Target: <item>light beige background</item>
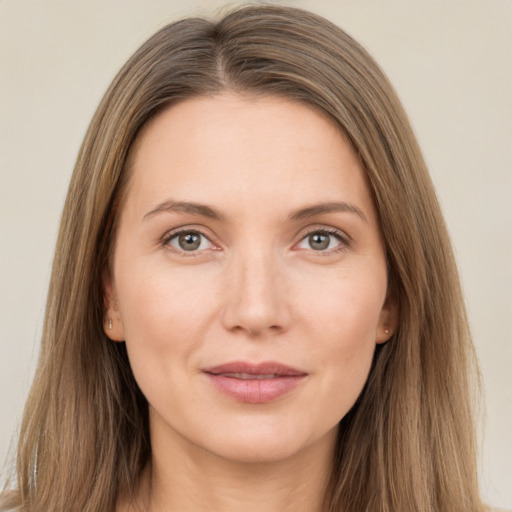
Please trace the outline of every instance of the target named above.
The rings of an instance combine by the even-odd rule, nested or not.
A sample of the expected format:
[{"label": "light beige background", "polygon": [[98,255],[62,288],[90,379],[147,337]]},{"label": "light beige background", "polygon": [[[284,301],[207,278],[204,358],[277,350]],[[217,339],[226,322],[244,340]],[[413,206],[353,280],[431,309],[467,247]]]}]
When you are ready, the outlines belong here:
[{"label": "light beige background", "polygon": [[[411,118],[439,192],[460,265],[470,318],[484,379],[487,408],[481,453],[482,489],[485,497],[496,506],[512,506],[512,158],[512,0],[401,0],[350,1],[304,0],[286,2],[325,15],[357,38],[376,57],[396,87]],[[100,97],[123,62],[148,36],[168,21],[193,13],[211,13],[223,3],[217,1],[65,0],[0,0],[0,372],[0,460],[4,459],[17,426],[36,360],[53,248],[62,204],[78,147]]]}]

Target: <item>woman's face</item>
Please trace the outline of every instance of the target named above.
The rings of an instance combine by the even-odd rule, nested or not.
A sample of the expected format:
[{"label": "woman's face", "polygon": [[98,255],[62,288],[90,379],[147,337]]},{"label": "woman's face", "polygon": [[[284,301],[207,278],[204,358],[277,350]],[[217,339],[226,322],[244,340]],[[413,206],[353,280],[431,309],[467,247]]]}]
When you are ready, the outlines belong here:
[{"label": "woman's face", "polygon": [[386,300],[387,282],[385,255],[375,210],[361,164],[340,132],[323,116],[308,106],[273,97],[254,98],[226,94],[214,97],[190,99],[167,109],[145,127],[132,150],[130,181],[120,217],[111,273],[105,277],[105,291],[113,328],[105,330],[112,340],[125,340],[133,374],[149,403],[152,444],[197,448],[236,461],[259,461],[283,459],[307,449],[332,447],[338,423],[354,404],[367,379],[376,344],[386,341],[394,328],[395,308]]}]

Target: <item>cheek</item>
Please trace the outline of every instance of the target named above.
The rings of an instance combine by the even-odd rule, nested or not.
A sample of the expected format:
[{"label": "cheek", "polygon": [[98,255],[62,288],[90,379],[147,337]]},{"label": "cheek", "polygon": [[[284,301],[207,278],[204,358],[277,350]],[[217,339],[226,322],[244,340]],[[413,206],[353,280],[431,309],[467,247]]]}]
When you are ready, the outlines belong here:
[{"label": "cheek", "polygon": [[298,318],[302,318],[309,324],[310,328],[316,330],[319,337],[323,334],[331,341],[332,346],[349,353],[356,351],[362,345],[375,343],[382,307],[386,292],[386,282],[385,273],[368,270],[357,272],[350,270],[317,282],[317,293],[311,293],[311,287],[303,287],[293,293],[297,302],[297,307],[301,312]]},{"label": "cheek", "polygon": [[205,290],[205,283],[211,283],[210,278],[191,266],[189,269],[174,269],[164,262],[145,264],[141,261],[140,265],[126,265],[127,270],[119,272],[118,284],[119,304],[124,326],[128,331],[135,330],[143,332],[151,331],[155,328],[165,328],[170,335],[179,325],[189,323],[193,325],[197,322],[197,318],[205,315],[214,302],[212,298],[213,289]]},{"label": "cheek", "polygon": [[157,266],[142,266],[131,270],[129,276],[120,274],[118,291],[120,311],[125,333],[126,345],[136,373],[137,367],[168,367],[187,357],[200,342],[210,320],[215,314],[215,289],[210,289],[208,293],[204,288],[204,275],[200,279],[196,272],[172,271],[167,266],[160,270]]},{"label": "cheek", "polygon": [[328,420],[330,424],[334,425],[341,421],[356,402],[364,387],[370,371],[376,346],[375,339],[375,329],[367,323],[361,322],[350,322],[350,316],[340,316],[337,329],[332,329],[319,358],[322,366],[319,367],[322,393],[318,394],[324,398],[322,409],[328,411]]},{"label": "cheek", "polygon": [[336,415],[338,421],[345,415],[355,402],[366,382],[371,366],[376,345],[377,332],[382,304],[385,294],[385,280],[379,279],[379,275],[370,275],[358,274],[357,278],[351,277],[332,279],[324,283],[323,293],[313,300],[310,294],[302,293],[304,300],[301,308],[303,321],[307,323],[308,337],[311,341],[310,350],[313,358],[319,362],[319,375],[322,381],[323,395],[329,403],[323,404]]},{"label": "cheek", "polygon": [[176,410],[184,397],[191,397],[185,385],[194,373],[194,356],[205,337],[211,318],[215,316],[215,293],[214,288],[207,294],[197,275],[188,271],[172,272],[167,265],[164,269],[143,267],[139,269],[131,269],[128,279],[119,280],[124,284],[119,290],[120,310],[125,331],[126,346],[131,368],[136,381],[149,403],[158,411]]}]

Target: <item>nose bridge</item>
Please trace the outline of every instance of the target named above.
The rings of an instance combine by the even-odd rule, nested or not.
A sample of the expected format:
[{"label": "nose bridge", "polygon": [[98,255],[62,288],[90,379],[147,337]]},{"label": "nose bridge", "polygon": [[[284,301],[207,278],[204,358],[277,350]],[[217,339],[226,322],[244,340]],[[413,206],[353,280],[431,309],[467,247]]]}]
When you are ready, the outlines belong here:
[{"label": "nose bridge", "polygon": [[228,276],[228,298],[225,318],[228,329],[236,329],[245,331],[252,335],[257,335],[267,330],[276,331],[284,329],[288,320],[288,312],[283,287],[283,274],[280,259],[270,247],[256,247],[252,246],[245,249],[234,256]]}]

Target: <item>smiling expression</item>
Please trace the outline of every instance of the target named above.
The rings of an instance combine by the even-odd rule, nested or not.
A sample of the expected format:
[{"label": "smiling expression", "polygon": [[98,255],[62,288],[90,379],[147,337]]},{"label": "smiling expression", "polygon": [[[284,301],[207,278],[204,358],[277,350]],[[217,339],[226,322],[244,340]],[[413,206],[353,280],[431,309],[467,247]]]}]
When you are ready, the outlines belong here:
[{"label": "smiling expression", "polygon": [[145,126],[132,149],[129,183],[121,210],[112,263],[104,284],[112,328],[104,327],[111,340],[125,341],[133,373],[149,404],[153,451],[167,443],[192,446],[224,458],[247,461],[262,461],[290,457],[304,449],[334,444],[338,424],[357,399],[367,379],[376,344],[386,341],[393,331],[396,312],[386,299],[387,287],[386,259],[374,205],[361,163],[337,128],[316,110],[302,104],[272,97],[247,97],[227,94],[186,100],[163,111]]}]

